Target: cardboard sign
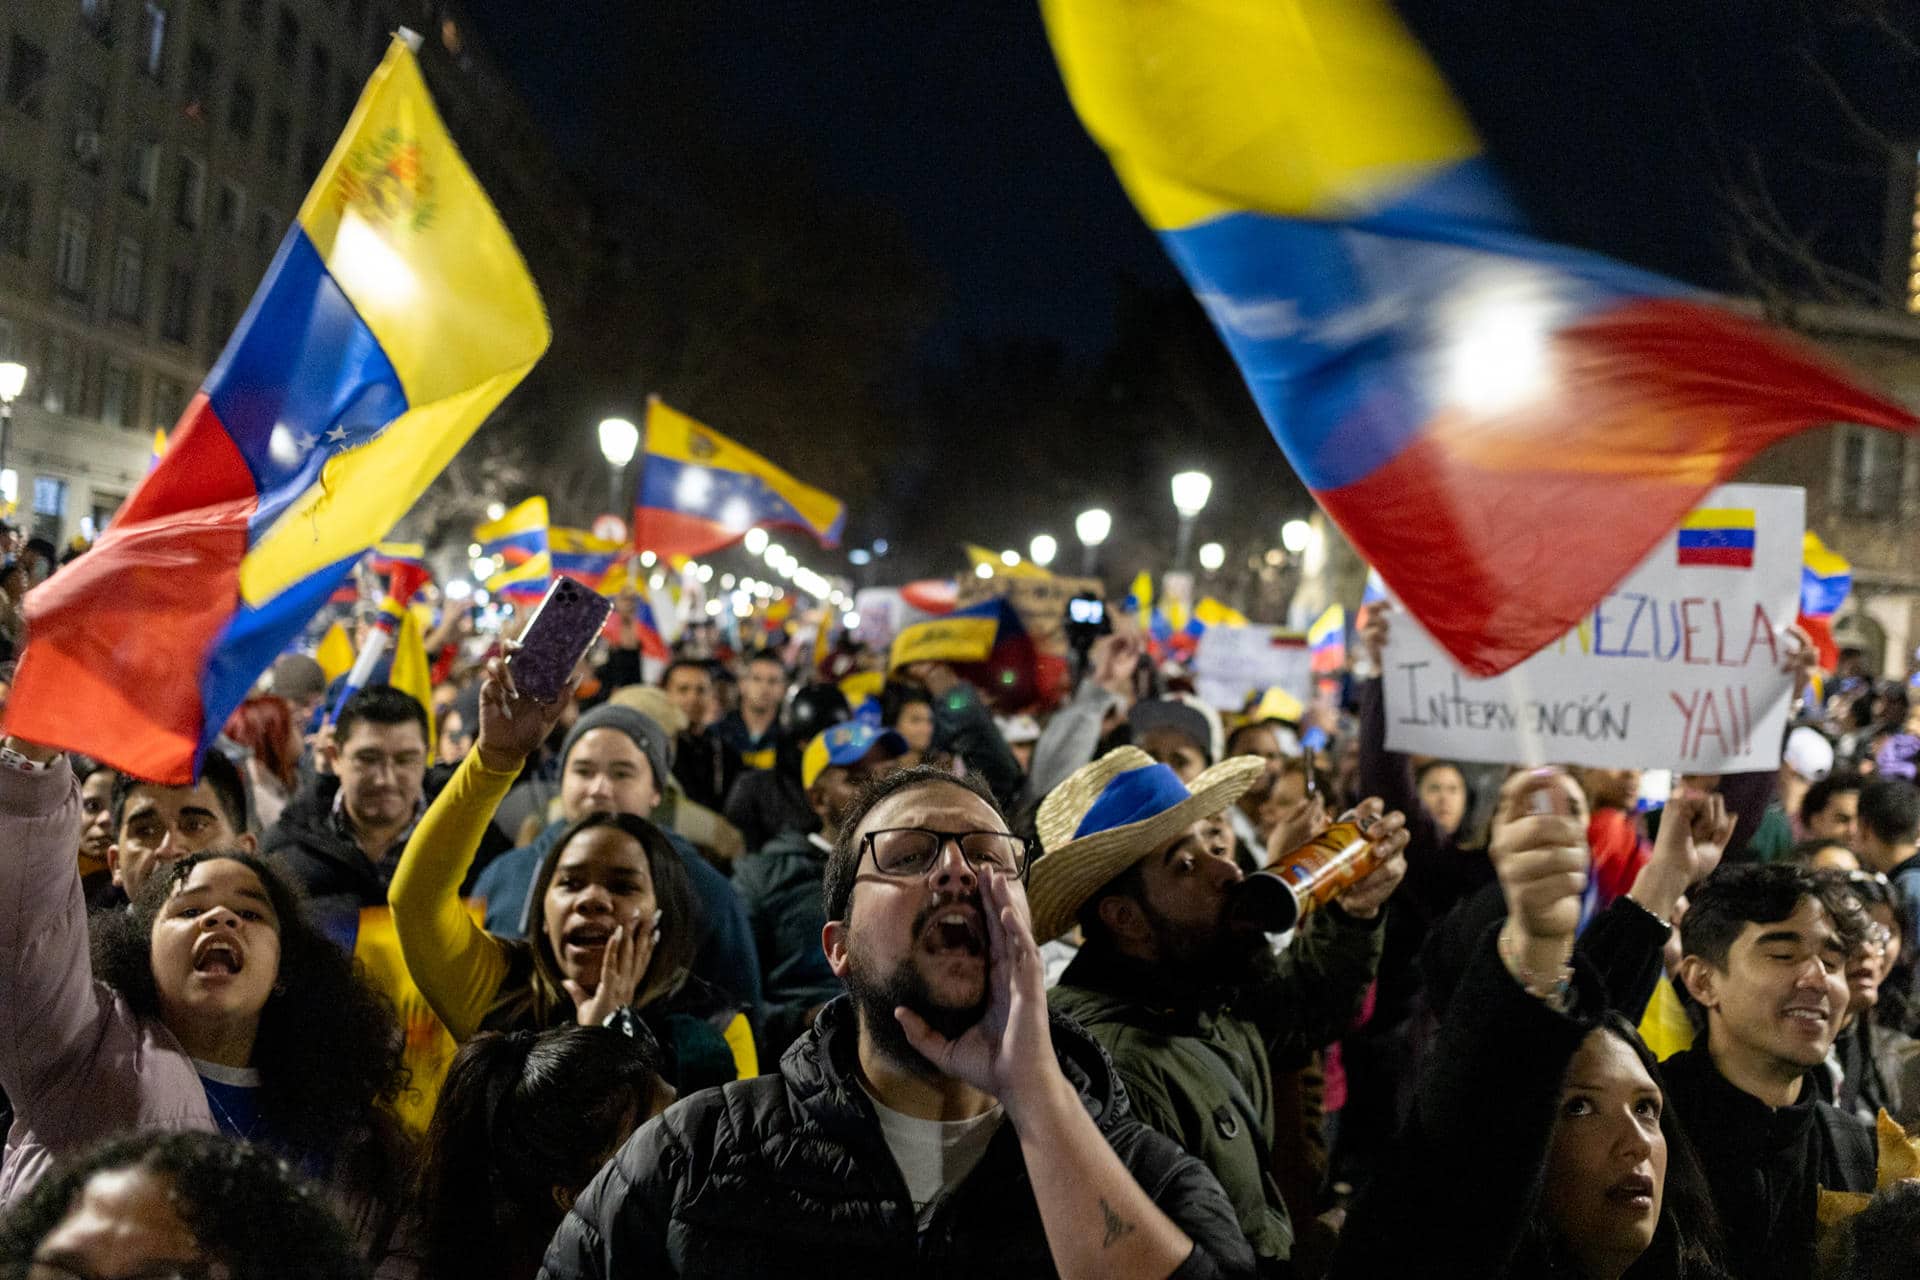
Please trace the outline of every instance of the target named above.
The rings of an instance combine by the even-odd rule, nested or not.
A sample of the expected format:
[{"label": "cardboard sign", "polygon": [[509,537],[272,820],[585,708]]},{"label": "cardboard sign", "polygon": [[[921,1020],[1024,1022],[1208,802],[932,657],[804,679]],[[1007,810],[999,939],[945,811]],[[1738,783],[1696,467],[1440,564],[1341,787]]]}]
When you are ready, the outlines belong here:
[{"label": "cardboard sign", "polygon": [[1310,652],[1303,632],[1259,626],[1210,626],[1199,639],[1194,661],[1196,691],[1208,704],[1222,711],[1238,712],[1250,697],[1257,696],[1277,686],[1305,703],[1312,699]]},{"label": "cardboard sign", "polygon": [[1014,608],[1040,653],[1065,658],[1068,648],[1064,625],[1068,599],[1086,591],[1100,596],[1103,587],[1098,579],[1054,576],[1042,577],[1019,577],[997,574],[992,579],[982,580],[970,574],[959,579],[958,598],[961,608],[995,596],[1004,596]]},{"label": "cardboard sign", "polygon": [[1728,484],[1715,491],[1570,633],[1498,678],[1468,678],[1404,610],[1395,612],[1383,663],[1389,749],[1474,761],[1669,769],[1693,774],[1773,769],[1779,765],[1793,682],[1783,670],[1788,654],[1787,630],[1797,615],[1805,491],[1791,487]]}]

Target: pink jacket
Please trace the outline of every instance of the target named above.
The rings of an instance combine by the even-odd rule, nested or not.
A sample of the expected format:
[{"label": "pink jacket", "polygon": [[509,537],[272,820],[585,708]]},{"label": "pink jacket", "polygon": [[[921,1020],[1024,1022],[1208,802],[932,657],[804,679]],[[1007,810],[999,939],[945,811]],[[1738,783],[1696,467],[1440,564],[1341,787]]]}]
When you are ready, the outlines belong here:
[{"label": "pink jacket", "polygon": [[63,755],[43,773],[27,774],[0,767],[0,1082],[16,1111],[0,1168],[0,1208],[23,1197],[56,1159],[123,1131],[154,1128],[214,1130],[215,1124],[193,1062],[164,1025],[135,1015],[118,993],[91,978],[87,921],[76,858],[81,821],[80,790]]}]

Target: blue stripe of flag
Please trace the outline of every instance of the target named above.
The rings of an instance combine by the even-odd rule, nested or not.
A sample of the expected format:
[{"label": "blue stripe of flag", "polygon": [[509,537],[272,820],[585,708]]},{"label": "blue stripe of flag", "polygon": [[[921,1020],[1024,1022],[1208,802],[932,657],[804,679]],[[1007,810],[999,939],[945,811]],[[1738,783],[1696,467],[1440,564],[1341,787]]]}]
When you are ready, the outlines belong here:
[{"label": "blue stripe of flag", "polygon": [[1678,531],[1678,548],[1686,549],[1734,548],[1752,550],[1755,546],[1755,531],[1751,529],[1683,529]]}]

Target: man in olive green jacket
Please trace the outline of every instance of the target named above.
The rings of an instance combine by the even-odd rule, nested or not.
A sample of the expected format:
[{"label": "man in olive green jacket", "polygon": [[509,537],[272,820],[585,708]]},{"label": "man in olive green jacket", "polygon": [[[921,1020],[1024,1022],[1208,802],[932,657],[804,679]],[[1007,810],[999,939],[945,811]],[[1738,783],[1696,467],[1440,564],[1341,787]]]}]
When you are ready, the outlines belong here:
[{"label": "man in olive green jacket", "polygon": [[1240,880],[1230,828],[1210,821],[1258,778],[1264,765],[1257,759],[1230,760],[1196,777],[1190,789],[1134,748],[1121,748],[1073,775],[1043,802],[1037,825],[1046,851],[1030,872],[1036,936],[1058,936],[1079,921],[1086,941],[1050,996],[1052,1007],[1081,1024],[1109,1051],[1139,1119],[1178,1141],[1219,1178],[1267,1273],[1283,1276],[1295,1234],[1271,1170],[1276,1120],[1272,1072],[1298,1069],[1313,1051],[1338,1039],[1356,1019],[1381,955],[1381,909],[1404,873],[1404,822],[1368,801],[1355,815],[1382,855],[1380,866],[1324,909],[1308,916],[1278,956],[1256,926],[1236,921],[1228,909]]}]

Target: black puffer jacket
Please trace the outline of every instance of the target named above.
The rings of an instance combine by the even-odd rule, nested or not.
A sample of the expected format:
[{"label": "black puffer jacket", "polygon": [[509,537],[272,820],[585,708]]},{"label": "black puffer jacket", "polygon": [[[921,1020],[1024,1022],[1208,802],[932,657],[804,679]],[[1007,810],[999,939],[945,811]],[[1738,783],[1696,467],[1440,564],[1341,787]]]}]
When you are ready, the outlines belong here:
[{"label": "black puffer jacket", "polygon": [[[581,1195],[549,1248],[541,1275],[546,1280],[623,1277],[856,1276],[910,1275],[919,1280],[1056,1276],[1015,1132],[1004,1125],[979,1165],[919,1235],[908,1189],[883,1139],[871,1104],[854,1076],[857,1024],[847,996],[834,1000],[782,1060],[780,1075],[743,1080],[684,1098],[637,1132]],[[1177,1277],[1252,1276],[1255,1261],[1223,1192],[1207,1168],[1129,1117],[1125,1093],[1103,1051],[1072,1022],[1055,1017],[1052,1034],[1061,1065],[1117,1154],[1152,1198],[1196,1244]]]}]

